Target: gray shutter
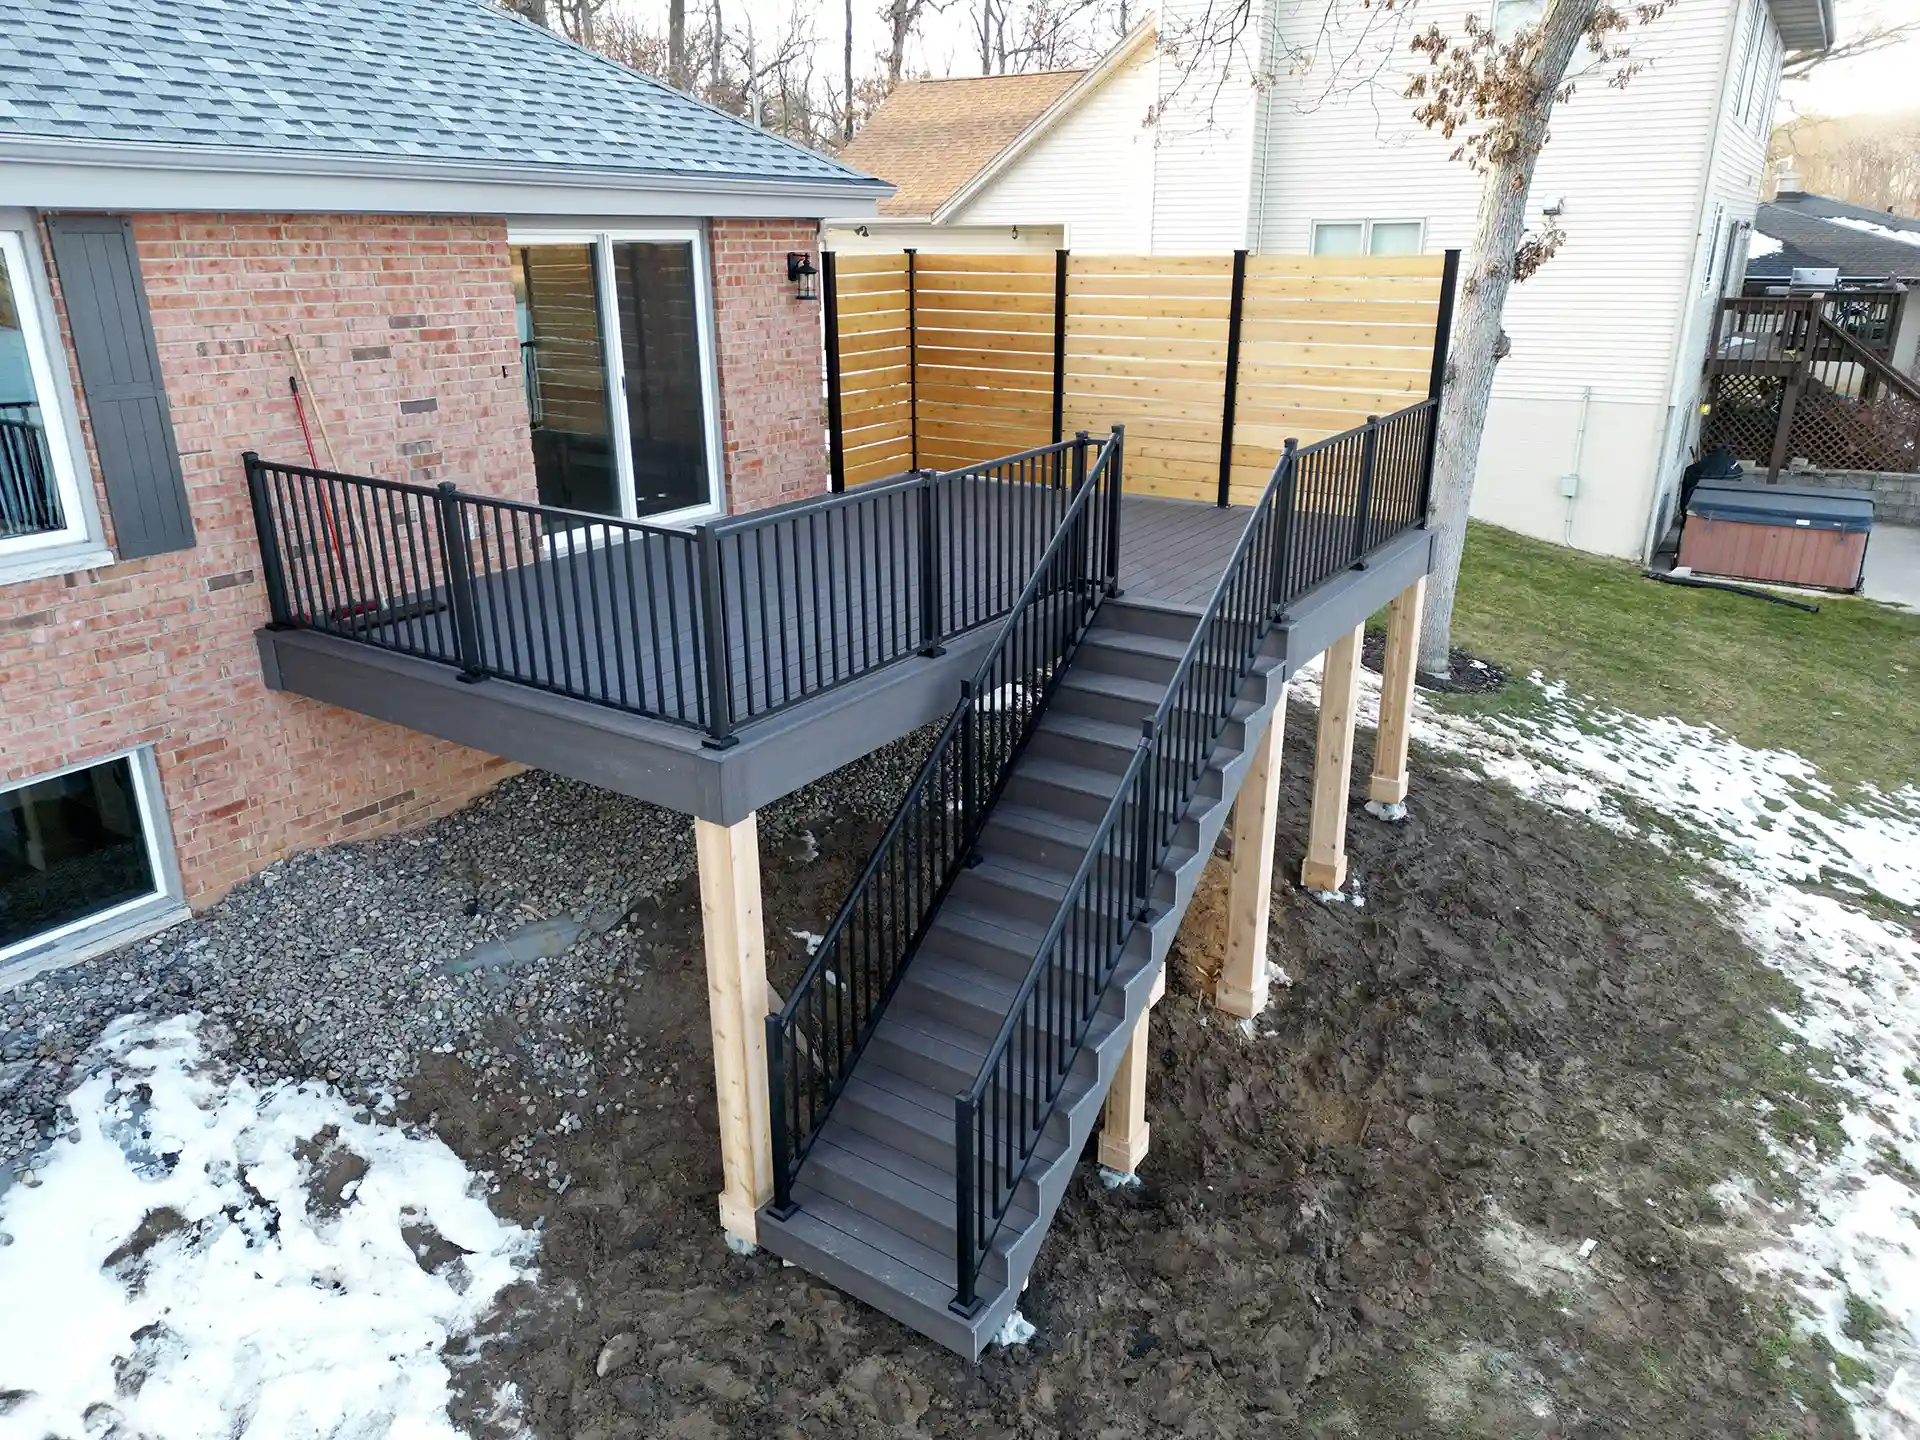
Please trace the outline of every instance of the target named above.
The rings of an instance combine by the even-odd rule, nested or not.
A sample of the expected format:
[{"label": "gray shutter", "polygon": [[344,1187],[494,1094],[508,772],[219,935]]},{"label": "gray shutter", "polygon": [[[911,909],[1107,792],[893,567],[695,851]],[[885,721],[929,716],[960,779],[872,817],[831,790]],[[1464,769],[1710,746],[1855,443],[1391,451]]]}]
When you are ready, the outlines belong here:
[{"label": "gray shutter", "polygon": [[195,535],[144,287],[128,219],[124,216],[57,215],[47,222],[100,469],[112,514],[115,554],[123,560],[194,547]]}]

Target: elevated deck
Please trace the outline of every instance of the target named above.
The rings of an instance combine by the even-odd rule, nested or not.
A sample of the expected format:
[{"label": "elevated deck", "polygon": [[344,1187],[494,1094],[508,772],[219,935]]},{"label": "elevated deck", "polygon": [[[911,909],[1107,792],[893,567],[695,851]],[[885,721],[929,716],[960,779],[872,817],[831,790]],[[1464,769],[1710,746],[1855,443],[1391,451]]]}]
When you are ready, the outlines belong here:
[{"label": "elevated deck", "polygon": [[[638,604],[625,604],[624,575],[662,577],[668,570],[660,540],[651,535],[611,539],[594,549],[534,557],[475,581],[482,653],[494,674],[470,684],[453,658],[452,620],[446,606],[352,629],[262,628],[257,641],[269,685],[726,825],[817,778],[944,715],[1027,574],[1007,566],[940,566],[943,613],[982,618],[944,640],[943,653],[928,656],[896,638],[899,656],[736,726],[727,749],[710,747],[702,730],[582,696],[601,686],[633,696],[659,671],[671,705],[692,710],[700,657],[696,617],[673,589],[641,579]],[[1198,614],[1250,511],[1130,495],[1123,502],[1120,532],[1121,582],[1129,601]],[[834,613],[819,586],[795,587],[803,606],[787,620],[774,652],[789,677],[833,673],[875,625],[908,640],[916,633],[920,576],[911,550],[897,568],[882,567]],[[1425,568],[1424,544],[1398,547],[1296,606],[1300,644],[1322,646],[1339,621],[1365,594],[1379,604]],[[762,698],[782,682],[746,672],[760,636],[735,633],[729,656],[736,685]],[[1020,494],[1042,527],[1051,497],[1037,490]],[[760,600],[750,573],[745,597],[728,602],[749,614]]]}]

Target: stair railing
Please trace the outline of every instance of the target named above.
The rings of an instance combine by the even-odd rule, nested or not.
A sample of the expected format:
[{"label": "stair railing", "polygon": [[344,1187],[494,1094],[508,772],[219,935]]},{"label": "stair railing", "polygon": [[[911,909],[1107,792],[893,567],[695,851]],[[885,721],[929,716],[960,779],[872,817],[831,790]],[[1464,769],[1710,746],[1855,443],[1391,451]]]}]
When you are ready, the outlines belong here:
[{"label": "stair railing", "polygon": [[955,1097],[956,1313],[970,1317],[979,1311],[978,1280],[1136,925],[1151,917],[1159,870],[1196,795],[1246,680],[1285,605],[1425,518],[1416,509],[1431,431],[1424,412],[1436,402],[1429,400],[1304,448],[1288,443],[1196,626],[1157,711],[1143,723],[1143,734],[970,1089]]},{"label": "stair railing", "polygon": [[[1082,431],[1072,443],[1072,495],[988,651],[969,681],[872,854],[783,1005],[765,1021],[774,1187],[773,1214],[783,1218],[794,1213],[793,1182],[951,884],[972,859],[984,821],[1099,606],[1117,587],[1123,435],[1117,426],[1098,446]],[[1008,564],[1005,557],[985,557],[983,563]]]}]

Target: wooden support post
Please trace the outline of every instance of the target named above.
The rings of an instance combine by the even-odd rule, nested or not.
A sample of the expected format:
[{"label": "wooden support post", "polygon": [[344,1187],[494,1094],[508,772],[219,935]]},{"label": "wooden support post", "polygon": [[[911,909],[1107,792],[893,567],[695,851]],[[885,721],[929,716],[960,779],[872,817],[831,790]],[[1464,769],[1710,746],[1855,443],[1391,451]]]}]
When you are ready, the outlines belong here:
[{"label": "wooden support post", "polygon": [[1231,821],[1232,866],[1228,900],[1228,945],[1214,1000],[1219,1009],[1243,1018],[1258,1016],[1269,1001],[1267,941],[1270,917],[1277,807],[1286,714],[1286,693],[1284,689],[1264,737],[1256,748],[1233,809]]},{"label": "wooden support post", "polygon": [[1107,1096],[1097,1154],[1099,1164],[1120,1177],[1134,1177],[1149,1148],[1150,1128],[1145,1119],[1146,1076],[1149,1057],[1149,1026],[1152,1009],[1164,993],[1165,980],[1163,968],[1136,1023]]},{"label": "wooden support post", "polygon": [[1358,705],[1359,659],[1364,633],[1363,623],[1331,645],[1326,653],[1317,730],[1308,852],[1301,871],[1301,885],[1313,890],[1334,891],[1343,888],[1347,874],[1345,843],[1355,717]]},{"label": "wooden support post", "polygon": [[1418,638],[1423,614],[1426,579],[1423,575],[1390,603],[1374,759],[1368,793],[1369,800],[1382,805],[1402,805],[1408,793],[1408,760]]},{"label": "wooden support post", "polygon": [[770,995],[766,972],[756,815],[750,814],[730,827],[695,818],[695,827],[724,1183],[719,1199],[720,1219],[730,1238],[757,1244],[757,1209],[772,1197],[772,1166],[765,1031]]}]

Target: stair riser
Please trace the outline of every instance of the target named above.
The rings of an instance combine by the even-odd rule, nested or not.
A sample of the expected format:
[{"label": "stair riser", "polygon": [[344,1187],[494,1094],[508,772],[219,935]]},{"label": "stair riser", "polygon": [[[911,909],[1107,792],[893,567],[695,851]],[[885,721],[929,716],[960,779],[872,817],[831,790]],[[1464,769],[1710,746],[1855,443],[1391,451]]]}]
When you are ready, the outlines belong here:
[{"label": "stair riser", "polygon": [[[1004,858],[1056,870],[1069,871],[1076,869],[1084,855],[1084,846],[1070,846],[1011,827],[994,828],[990,825],[983,842],[994,853]],[[1175,847],[1190,850],[1197,846],[1198,829],[1191,821],[1186,821],[1175,834]]]},{"label": "stair riser", "polygon": [[943,1222],[922,1211],[810,1157],[805,1179],[812,1186],[920,1243],[943,1253],[954,1253],[954,1240],[951,1216]]},{"label": "stair riser", "polygon": [[1149,681],[1162,686],[1170,682],[1177,668],[1178,660],[1145,651],[1128,648],[1123,643],[1090,642],[1082,645],[1074,660],[1075,667],[1090,673],[1116,674]]},{"label": "stair riser", "polygon": [[1156,707],[1134,699],[1114,696],[1073,685],[1062,685],[1056,691],[1051,706],[1059,710],[1121,725],[1138,732],[1143,720],[1150,716]]},{"label": "stair riser", "polygon": [[[951,1123],[941,1132],[936,1134],[858,1101],[843,1097],[835,1108],[836,1121],[843,1121],[864,1134],[884,1142],[917,1160],[951,1174],[954,1168],[954,1140]],[[1072,1141],[1071,1126],[1064,1105],[1051,1117],[1043,1132],[1043,1143],[1048,1147],[1045,1159],[1036,1163],[1036,1167],[1051,1160]],[[1025,1187],[1017,1202],[1022,1208],[1037,1209],[1039,1194],[1030,1187]]]},{"label": "stair riser", "polygon": [[[887,1067],[944,1093],[957,1095],[971,1088],[976,1076],[976,1069],[970,1066],[964,1070],[955,1064],[905,1047],[877,1034],[870,1047]],[[1069,1073],[1067,1084],[1070,1088],[1086,1083],[1093,1075],[1084,1050]]]},{"label": "stair riser", "polygon": [[1111,802],[1113,792],[1099,794],[1025,774],[1017,769],[1004,794],[1009,801],[1043,811],[1052,811],[1078,819],[1097,822],[1104,817]]},{"label": "stair riser", "polygon": [[1165,610],[1156,607],[1129,603],[1124,599],[1105,602],[1099,613],[1102,625],[1155,637],[1183,641],[1190,640],[1197,626],[1197,616],[1187,612]]},{"label": "stair riser", "polygon": [[[989,1039],[995,1036],[1004,1020],[1005,1011],[975,997],[955,993],[952,989],[936,987],[915,979],[911,966],[897,997],[916,1008],[935,1013],[973,1034]],[[1156,904],[1163,905],[1172,901],[1172,880],[1167,878],[1165,899],[1156,898]]]}]

